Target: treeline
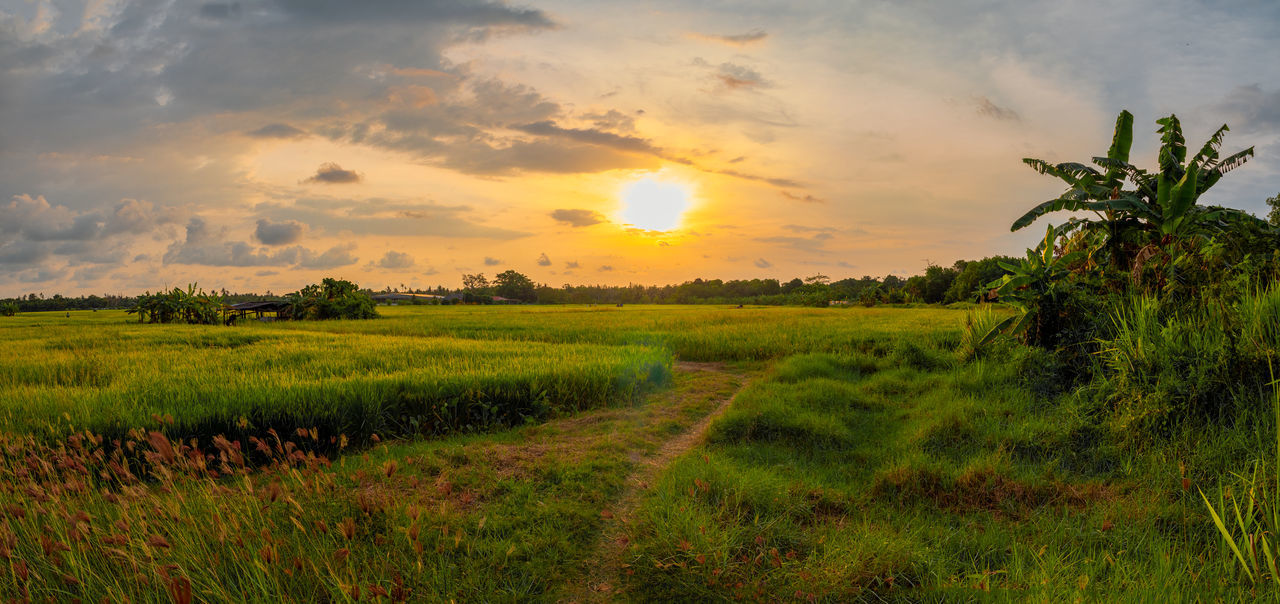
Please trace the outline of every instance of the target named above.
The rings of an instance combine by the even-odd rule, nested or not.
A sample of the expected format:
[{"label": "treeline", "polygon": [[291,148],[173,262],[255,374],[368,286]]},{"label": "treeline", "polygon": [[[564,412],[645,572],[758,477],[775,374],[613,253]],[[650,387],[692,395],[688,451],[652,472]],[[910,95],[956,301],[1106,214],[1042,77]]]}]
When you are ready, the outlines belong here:
[{"label": "treeline", "polygon": [[[890,303],[948,303],[978,300],[987,294],[982,286],[1005,275],[1000,262],[1017,262],[1014,258],[998,256],[974,261],[959,260],[949,267],[930,265],[923,274],[904,278],[896,276],[849,278],[833,281],[823,274],[783,281],[775,279],[728,280],[699,278],[676,285],[650,286],[636,284],[621,286],[566,284],[560,287],[538,284],[516,271],[506,270],[490,281],[481,274],[464,275],[464,287],[455,290],[439,287],[430,289],[386,288],[380,292],[368,289],[360,290],[367,294],[400,292],[448,296],[446,303],[490,303],[494,296],[530,303],[549,304],[738,304],[827,306],[831,301],[867,305]],[[51,296],[33,293],[23,297],[0,300],[0,307],[11,305],[16,312],[26,312],[137,308],[146,296],[91,295],[77,297]],[[209,293],[224,304],[281,299],[272,293],[232,293],[224,290]]]},{"label": "treeline", "polygon": [[545,304],[578,303],[727,304],[789,305],[826,306],[833,301],[854,304],[871,305],[887,303],[948,303],[979,300],[985,293],[981,286],[1001,277],[1005,272],[998,263],[1016,260],[1002,256],[973,261],[959,260],[950,267],[930,265],[923,274],[904,279],[897,276],[849,278],[833,281],[823,274],[783,281],[772,279],[728,280],[699,278],[676,285],[654,286],[637,285],[619,286],[585,285],[565,285],[558,288],[542,285],[534,290],[534,301]]},{"label": "treeline", "polygon": [[[32,312],[86,310],[131,309],[138,306],[141,295],[130,296],[109,294],[68,297],[57,294],[46,298],[43,293],[33,293],[16,298],[0,298],[0,307],[11,306],[17,312]],[[269,291],[265,294],[251,293],[232,293],[223,288],[220,293],[216,293],[223,302],[230,304],[242,302],[280,299],[280,297]]]}]

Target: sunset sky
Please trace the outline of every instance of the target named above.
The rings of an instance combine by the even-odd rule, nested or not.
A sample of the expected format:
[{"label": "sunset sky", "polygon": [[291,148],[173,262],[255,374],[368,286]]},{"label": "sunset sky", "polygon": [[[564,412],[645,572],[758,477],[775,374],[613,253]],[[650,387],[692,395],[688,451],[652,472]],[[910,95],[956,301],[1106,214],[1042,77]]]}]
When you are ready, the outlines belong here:
[{"label": "sunset sky", "polygon": [[1258,157],[1220,182],[1205,201],[1264,214],[1264,200],[1280,190],[1280,2],[1124,2],[941,2],[876,0],[825,2],[527,2],[275,0],[229,2],[0,0],[0,295],[124,293],[197,282],[208,289],[287,292],[331,274],[368,286],[459,287],[461,274],[515,269],[547,284],[677,283],[694,278],[915,275],[927,265],[1020,251],[1044,230],[1008,231],[1017,215],[1063,188],[1019,163],[1022,157],[1079,161],[1105,153],[1116,114],[1126,108],[1136,115],[1134,163],[1155,165],[1155,119],[1176,111],[1195,146],[1226,121],[1228,152],[1255,145]]}]

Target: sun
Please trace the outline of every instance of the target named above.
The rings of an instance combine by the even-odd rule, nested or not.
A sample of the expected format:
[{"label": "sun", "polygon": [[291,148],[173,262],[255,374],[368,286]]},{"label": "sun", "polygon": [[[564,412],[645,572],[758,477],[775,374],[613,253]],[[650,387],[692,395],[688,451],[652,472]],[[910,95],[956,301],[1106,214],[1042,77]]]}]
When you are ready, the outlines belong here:
[{"label": "sun", "polygon": [[680,225],[684,212],[688,209],[691,199],[690,189],[685,185],[655,179],[650,175],[627,184],[622,190],[621,197],[624,206],[621,215],[623,222],[644,230],[665,232],[677,229]]}]

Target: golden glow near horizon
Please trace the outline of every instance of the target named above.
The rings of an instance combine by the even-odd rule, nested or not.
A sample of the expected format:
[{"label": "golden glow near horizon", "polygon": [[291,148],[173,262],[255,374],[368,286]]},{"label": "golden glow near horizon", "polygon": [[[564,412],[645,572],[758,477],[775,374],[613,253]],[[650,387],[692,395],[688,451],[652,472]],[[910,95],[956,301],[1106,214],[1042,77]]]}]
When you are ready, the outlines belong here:
[{"label": "golden glow near horizon", "polygon": [[652,176],[647,176],[624,186],[621,197],[624,206],[621,214],[622,222],[643,230],[664,232],[674,230],[680,227],[684,214],[690,207],[692,195],[686,185],[660,180]]}]

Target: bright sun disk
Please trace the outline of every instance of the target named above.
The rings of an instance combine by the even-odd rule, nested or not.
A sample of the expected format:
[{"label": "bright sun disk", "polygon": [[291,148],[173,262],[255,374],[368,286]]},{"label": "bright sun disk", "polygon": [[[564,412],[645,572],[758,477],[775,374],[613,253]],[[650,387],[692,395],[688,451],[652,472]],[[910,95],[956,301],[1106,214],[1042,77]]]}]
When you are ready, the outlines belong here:
[{"label": "bright sun disk", "polygon": [[679,227],[683,214],[690,204],[690,192],[684,185],[656,180],[652,177],[645,177],[627,185],[623,190],[621,196],[624,206],[621,216],[624,222],[641,229],[652,231],[669,231]]}]

